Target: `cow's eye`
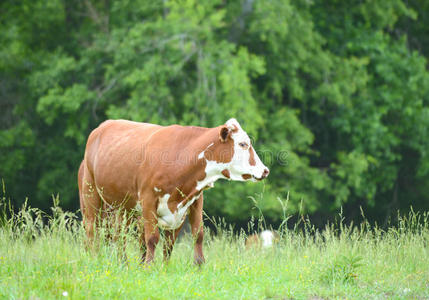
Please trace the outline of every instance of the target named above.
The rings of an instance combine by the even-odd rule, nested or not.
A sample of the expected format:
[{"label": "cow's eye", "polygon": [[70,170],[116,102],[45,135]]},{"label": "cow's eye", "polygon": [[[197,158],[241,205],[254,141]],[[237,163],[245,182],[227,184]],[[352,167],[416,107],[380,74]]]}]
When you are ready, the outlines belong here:
[{"label": "cow's eye", "polygon": [[242,143],[239,143],[239,146],[245,149],[248,148],[248,144],[244,142],[240,142]]}]

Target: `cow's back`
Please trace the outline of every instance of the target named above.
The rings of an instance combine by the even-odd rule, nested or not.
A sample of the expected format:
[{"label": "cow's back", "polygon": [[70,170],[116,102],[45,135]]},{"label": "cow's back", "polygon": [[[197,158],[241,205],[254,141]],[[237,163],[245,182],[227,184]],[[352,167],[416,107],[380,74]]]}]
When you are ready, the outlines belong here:
[{"label": "cow's back", "polygon": [[145,151],[152,137],[156,132],[165,127],[146,123],[141,123],[123,120],[108,120],[92,131],[88,139],[85,152],[85,162],[87,169],[94,180],[99,193],[106,202],[112,203],[116,203],[128,198],[134,201],[137,200],[136,190],[138,171],[141,166]]}]

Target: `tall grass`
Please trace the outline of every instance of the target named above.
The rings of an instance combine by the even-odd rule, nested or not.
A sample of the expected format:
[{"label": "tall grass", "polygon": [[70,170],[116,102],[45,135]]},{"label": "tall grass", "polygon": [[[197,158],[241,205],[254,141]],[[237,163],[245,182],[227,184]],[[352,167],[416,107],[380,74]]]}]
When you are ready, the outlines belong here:
[{"label": "tall grass", "polygon": [[[26,204],[16,213],[6,214],[6,202],[4,198],[1,203],[2,219],[0,230],[0,299],[190,299],[194,298],[213,299],[416,299],[429,299],[429,217],[427,213],[417,213],[411,210],[407,216],[398,216],[399,221],[387,229],[382,229],[364,222],[358,225],[346,225],[341,217],[337,223],[328,225],[320,231],[304,218],[292,230],[286,227],[287,217],[279,229],[280,241],[271,249],[253,248],[247,251],[244,246],[246,235],[243,231],[237,233],[223,221],[205,220],[215,224],[217,234],[206,231],[204,247],[207,263],[199,268],[192,263],[193,251],[192,239],[188,234],[181,238],[175,246],[170,262],[163,263],[161,250],[162,242],[158,245],[155,263],[151,265],[141,265],[135,230],[124,233],[128,243],[128,262],[122,262],[118,244],[110,242],[101,235],[98,250],[85,251],[85,235],[80,222],[74,213],[63,211],[58,205],[58,198],[54,198],[54,205],[49,215]],[[263,219],[250,221],[249,227],[257,231],[264,226]],[[109,227],[103,227],[104,232],[109,232]]]}]

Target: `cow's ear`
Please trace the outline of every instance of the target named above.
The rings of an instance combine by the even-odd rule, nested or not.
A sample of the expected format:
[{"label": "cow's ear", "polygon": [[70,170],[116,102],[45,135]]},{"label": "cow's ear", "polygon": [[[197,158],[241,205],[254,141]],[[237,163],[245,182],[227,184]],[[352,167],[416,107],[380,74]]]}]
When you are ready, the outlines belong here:
[{"label": "cow's ear", "polygon": [[219,135],[221,142],[226,142],[231,131],[230,130],[227,126],[222,126],[220,130],[220,134]]}]

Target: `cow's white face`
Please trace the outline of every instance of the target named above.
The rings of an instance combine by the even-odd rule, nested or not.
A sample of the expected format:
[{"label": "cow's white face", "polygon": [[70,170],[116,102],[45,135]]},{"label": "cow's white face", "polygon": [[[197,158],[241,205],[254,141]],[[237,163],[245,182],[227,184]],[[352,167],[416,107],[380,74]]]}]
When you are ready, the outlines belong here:
[{"label": "cow's white face", "polygon": [[261,180],[267,177],[269,173],[268,169],[262,162],[256,153],[246,132],[241,127],[236,119],[231,119],[226,122],[225,126],[227,127],[229,136],[226,138],[231,138],[233,142],[233,155],[228,167],[230,179],[240,181],[250,180],[252,181]]},{"label": "cow's white face", "polygon": [[203,180],[197,181],[197,190],[213,187],[213,183],[220,178],[223,178],[238,181],[254,181],[261,180],[267,177],[269,173],[268,169],[261,161],[253,148],[249,137],[242,129],[239,123],[234,119],[230,119],[224,125],[220,127],[219,135],[219,139],[211,143],[198,155],[198,159],[204,159],[206,163],[205,168],[206,175]]}]

